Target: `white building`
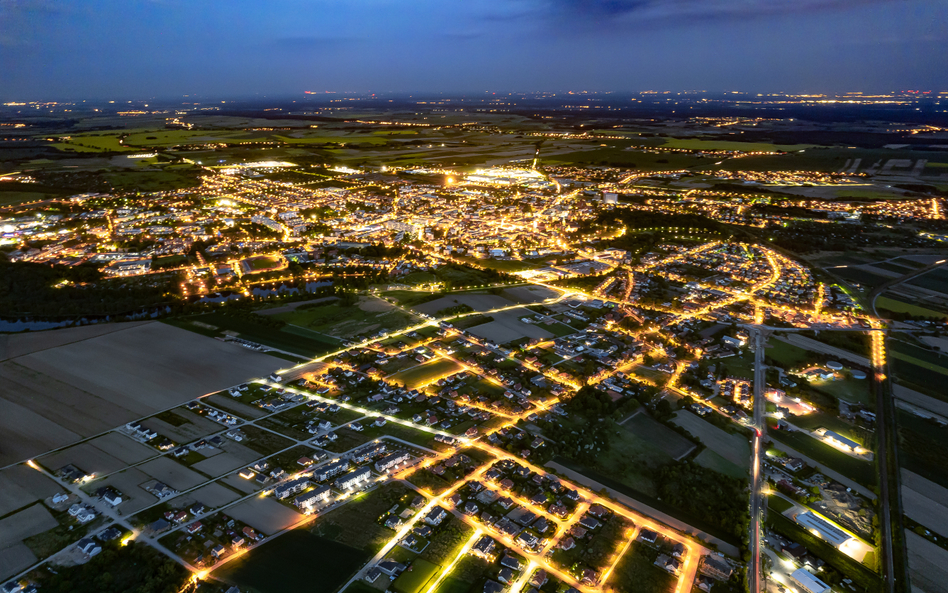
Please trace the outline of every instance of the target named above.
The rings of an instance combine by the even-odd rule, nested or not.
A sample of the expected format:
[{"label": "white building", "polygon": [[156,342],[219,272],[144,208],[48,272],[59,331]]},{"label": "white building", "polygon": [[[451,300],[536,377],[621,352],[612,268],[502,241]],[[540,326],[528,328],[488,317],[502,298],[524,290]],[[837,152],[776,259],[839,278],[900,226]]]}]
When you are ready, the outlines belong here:
[{"label": "white building", "polygon": [[826,593],[830,591],[830,587],[804,568],[799,568],[791,574],[791,578],[795,581],[808,593]]}]

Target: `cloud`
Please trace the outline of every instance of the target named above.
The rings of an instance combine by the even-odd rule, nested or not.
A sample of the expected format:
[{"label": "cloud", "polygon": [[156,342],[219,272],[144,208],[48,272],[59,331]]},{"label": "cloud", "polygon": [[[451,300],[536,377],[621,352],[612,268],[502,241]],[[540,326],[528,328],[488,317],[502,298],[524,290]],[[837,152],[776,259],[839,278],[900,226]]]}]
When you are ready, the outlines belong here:
[{"label": "cloud", "polygon": [[716,20],[739,20],[788,14],[812,14],[833,11],[844,11],[875,4],[910,3],[912,0],[539,0],[535,6],[535,16],[543,17],[557,24],[616,26],[653,23],[657,21],[673,21],[686,22]]}]

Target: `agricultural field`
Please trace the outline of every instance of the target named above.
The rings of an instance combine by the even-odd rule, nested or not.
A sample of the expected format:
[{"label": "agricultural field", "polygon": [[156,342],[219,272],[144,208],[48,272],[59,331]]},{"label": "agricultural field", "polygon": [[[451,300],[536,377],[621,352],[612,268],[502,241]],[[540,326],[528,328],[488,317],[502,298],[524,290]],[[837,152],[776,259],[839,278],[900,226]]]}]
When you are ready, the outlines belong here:
[{"label": "agricultural field", "polygon": [[406,327],[414,321],[411,316],[381,300],[364,298],[356,305],[348,306],[332,303],[326,303],[305,307],[298,307],[294,311],[276,314],[271,317],[331,338],[345,338],[382,331],[386,332]]},{"label": "agricultural field", "polygon": [[750,449],[746,438],[738,434],[731,434],[711,424],[689,411],[678,411],[672,421],[682,427],[699,440],[709,449],[727,461],[741,468],[748,469],[750,462]]},{"label": "agricultural field", "polygon": [[678,460],[687,455],[695,449],[696,445],[683,436],[652,418],[645,413],[641,412],[633,416],[622,424],[623,428],[645,441],[653,443],[660,448],[673,459]]},{"label": "agricultural field", "polygon": [[0,420],[0,463],[19,461],[184,402],[217,389],[272,372],[279,362],[274,358],[178,329],[162,323],[149,323],[107,326],[108,332],[84,337],[91,332],[76,332],[78,339],[71,341],[72,329],[58,330],[55,334],[17,335],[8,338],[10,357],[0,363],[0,395],[6,412]]},{"label": "agricultural field", "polygon": [[440,359],[434,359],[430,362],[419,365],[387,377],[387,381],[394,383],[402,384],[409,389],[415,389],[436,381],[442,377],[454,374],[463,369],[460,365],[450,360]]}]

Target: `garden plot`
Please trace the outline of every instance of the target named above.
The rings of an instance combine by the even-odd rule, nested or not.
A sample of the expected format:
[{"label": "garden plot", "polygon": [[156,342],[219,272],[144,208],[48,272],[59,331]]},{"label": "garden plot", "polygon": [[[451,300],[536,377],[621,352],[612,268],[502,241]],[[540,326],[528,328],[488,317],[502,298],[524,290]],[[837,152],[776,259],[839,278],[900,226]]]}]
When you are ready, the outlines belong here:
[{"label": "garden plot", "polygon": [[138,467],[141,471],[179,491],[190,489],[206,481],[207,479],[168,457],[163,456],[156,459],[144,463]]},{"label": "garden plot", "polygon": [[302,519],[303,515],[269,497],[264,498],[254,497],[227,509],[228,515],[268,535],[272,534],[292,526]]},{"label": "garden plot", "polygon": [[18,509],[62,491],[62,487],[44,474],[24,465],[19,465],[3,469],[0,473],[0,516],[4,516]]},{"label": "garden plot", "polygon": [[747,440],[739,435],[730,434],[702,419],[689,411],[678,411],[672,422],[682,427],[699,440],[707,447],[728,461],[744,469],[749,468],[750,452]]}]

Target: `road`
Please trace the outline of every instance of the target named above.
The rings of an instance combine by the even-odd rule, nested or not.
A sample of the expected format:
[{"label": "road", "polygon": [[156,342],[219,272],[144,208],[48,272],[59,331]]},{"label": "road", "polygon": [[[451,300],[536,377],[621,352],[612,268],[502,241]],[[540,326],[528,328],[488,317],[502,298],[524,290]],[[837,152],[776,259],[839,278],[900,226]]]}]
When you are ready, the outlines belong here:
[{"label": "road", "polygon": [[756,429],[752,444],[752,456],[750,502],[750,538],[751,560],[748,570],[749,591],[758,593],[766,588],[763,582],[760,557],[761,549],[762,517],[765,511],[765,498],[762,493],[764,481],[761,463],[764,436],[766,431],[765,413],[766,412],[764,350],[767,335],[759,328],[754,328],[755,347],[754,386],[754,404],[753,425]]},{"label": "road", "polygon": [[[904,547],[896,551],[893,545],[893,534],[896,529],[901,536],[904,532],[902,518],[901,495],[899,485],[899,472],[897,467],[889,468],[890,461],[897,461],[895,422],[896,416],[895,402],[887,379],[888,367],[885,347],[886,333],[872,333],[873,388],[876,396],[878,452],[877,457],[878,461],[881,511],[880,524],[882,547],[882,567],[887,593],[894,593],[898,590],[909,591],[907,560]],[[895,553],[900,555],[900,567],[902,575],[896,571]],[[898,577],[902,577],[906,581],[903,586],[899,586]]]}]

